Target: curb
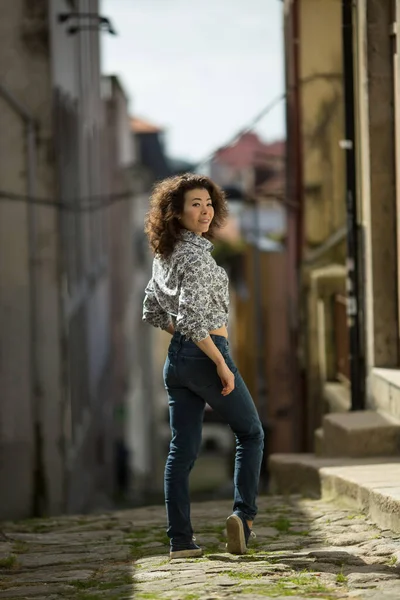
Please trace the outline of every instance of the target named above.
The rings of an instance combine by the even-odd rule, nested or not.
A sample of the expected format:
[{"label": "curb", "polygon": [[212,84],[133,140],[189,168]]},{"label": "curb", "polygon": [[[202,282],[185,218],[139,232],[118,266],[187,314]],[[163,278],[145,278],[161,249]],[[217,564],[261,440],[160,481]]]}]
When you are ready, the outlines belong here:
[{"label": "curb", "polygon": [[383,529],[389,529],[400,534],[400,459],[391,457],[360,459],[329,459],[319,458],[309,454],[294,454],[292,455],[272,455],[270,459],[271,481],[271,492],[279,494],[287,494],[300,493],[305,496],[317,496],[327,500],[339,500],[367,514],[373,522]]}]

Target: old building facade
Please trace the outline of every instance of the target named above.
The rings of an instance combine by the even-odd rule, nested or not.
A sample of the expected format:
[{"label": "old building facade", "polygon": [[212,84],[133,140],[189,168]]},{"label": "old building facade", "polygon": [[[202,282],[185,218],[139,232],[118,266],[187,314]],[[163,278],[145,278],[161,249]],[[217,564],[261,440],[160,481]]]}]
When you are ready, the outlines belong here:
[{"label": "old building facade", "polygon": [[288,160],[287,196],[291,207],[288,211],[288,245],[291,287],[290,304],[293,355],[292,378],[300,391],[297,407],[303,430],[297,448],[324,454],[323,433],[319,428],[326,412],[371,411],[370,423],[374,423],[374,412],[389,419],[400,417],[399,390],[399,172],[398,128],[400,109],[398,52],[400,5],[398,1],[384,2],[369,0],[346,1],[288,0],[284,3],[287,94]]},{"label": "old building facade", "polygon": [[0,205],[0,326],[1,333],[0,401],[0,516],[19,517],[89,509],[99,490],[108,494],[113,490],[114,468],[113,403],[112,396],[114,378],[110,358],[115,330],[111,323],[115,309],[110,299],[110,280],[115,248],[110,252],[107,202],[115,187],[106,152],[107,125],[105,108],[101,93],[98,0],[56,0],[31,3],[20,0],[1,8],[0,103],[1,140],[0,185],[4,197]]}]

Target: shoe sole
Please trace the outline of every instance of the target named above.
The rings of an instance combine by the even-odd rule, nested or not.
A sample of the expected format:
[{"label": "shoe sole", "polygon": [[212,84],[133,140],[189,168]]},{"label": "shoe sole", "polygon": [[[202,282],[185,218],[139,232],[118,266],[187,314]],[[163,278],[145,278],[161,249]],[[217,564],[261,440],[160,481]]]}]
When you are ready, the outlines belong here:
[{"label": "shoe sole", "polygon": [[226,524],[227,534],[227,552],[234,554],[245,554],[247,550],[245,539],[243,523],[240,517],[234,514],[227,518]]},{"label": "shoe sole", "polygon": [[174,551],[170,551],[170,559],[187,558],[192,558],[201,557],[202,555],[202,549],[198,548],[200,549],[191,549]]}]

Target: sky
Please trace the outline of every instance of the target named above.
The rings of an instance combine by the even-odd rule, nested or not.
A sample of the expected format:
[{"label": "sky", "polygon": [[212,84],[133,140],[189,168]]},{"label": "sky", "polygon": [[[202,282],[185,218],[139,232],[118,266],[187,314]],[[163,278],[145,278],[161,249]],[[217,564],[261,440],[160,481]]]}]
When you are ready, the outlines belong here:
[{"label": "sky", "polygon": [[[101,14],[109,18],[118,35],[102,34],[102,67],[104,73],[118,76],[129,98],[131,113],[165,128],[167,153],[171,156],[191,161],[201,160],[226,142],[257,115],[266,105],[284,91],[283,26],[282,20],[283,4],[280,0],[101,0]],[[284,103],[283,102],[262,120],[256,130],[265,141],[273,141],[284,136]]]}]

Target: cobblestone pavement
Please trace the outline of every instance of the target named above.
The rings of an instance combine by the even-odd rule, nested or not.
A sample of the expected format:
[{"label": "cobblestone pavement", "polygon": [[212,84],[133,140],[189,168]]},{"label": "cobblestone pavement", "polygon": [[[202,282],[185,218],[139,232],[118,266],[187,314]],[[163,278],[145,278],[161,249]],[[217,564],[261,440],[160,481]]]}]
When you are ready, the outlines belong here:
[{"label": "cobblestone pavement", "polygon": [[396,562],[400,557],[400,535],[378,529],[363,516],[350,509],[320,501],[265,496],[259,499],[259,515],[255,524],[257,537],[246,556],[236,557],[225,552],[224,522],[230,511],[230,502],[220,501],[194,504],[192,514],[198,542],[203,546],[206,555],[199,559],[168,561],[168,543],[164,530],[164,507],[144,508],[98,515],[44,519],[2,524],[0,535],[0,598],[17,599],[120,600],[134,598],[138,600],[168,598],[176,600],[259,599],[264,598],[321,599],[400,600],[400,570]]}]

